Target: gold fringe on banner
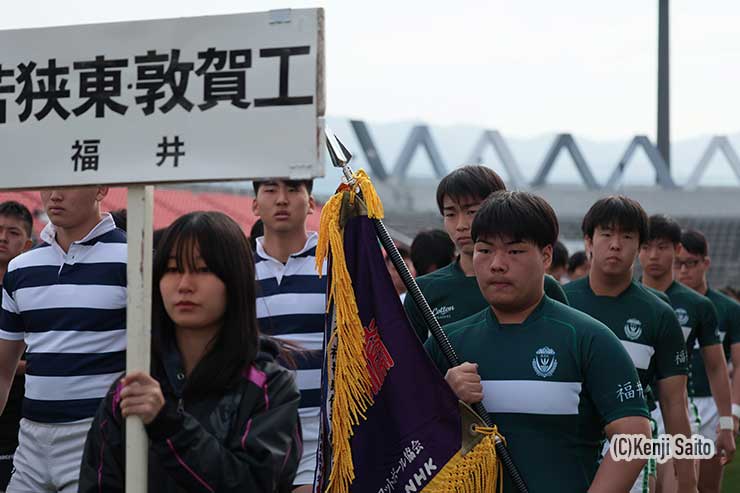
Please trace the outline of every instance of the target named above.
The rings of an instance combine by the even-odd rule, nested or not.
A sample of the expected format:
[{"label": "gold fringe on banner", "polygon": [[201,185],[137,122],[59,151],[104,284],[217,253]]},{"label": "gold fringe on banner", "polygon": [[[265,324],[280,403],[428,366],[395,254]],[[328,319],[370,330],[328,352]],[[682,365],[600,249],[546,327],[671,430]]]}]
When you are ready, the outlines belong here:
[{"label": "gold fringe on banner", "polygon": [[383,206],[377,193],[369,177],[364,170],[360,169],[354,176],[357,185],[362,192],[363,196],[362,200],[367,207],[367,214],[370,219],[382,219],[384,216]]},{"label": "gold fringe on banner", "polygon": [[[364,413],[373,402],[372,388],[364,352],[364,330],[360,320],[351,280],[346,264],[343,243],[342,207],[346,196],[352,205],[358,199],[355,188],[343,184],[322,208],[319,237],[316,253],[316,265],[319,273],[324,260],[331,251],[331,286],[328,294],[327,307],[333,302],[335,311],[336,327],[327,346],[332,347],[336,341],[333,399],[331,420],[332,436],[332,468],[325,491],[333,493],[348,493],[351,484],[355,477],[350,442],[354,427],[366,418]],[[383,218],[382,205],[368,176],[362,169],[354,175],[356,185],[362,192],[368,216],[372,218]]]},{"label": "gold fringe on banner", "polygon": [[421,493],[495,493],[496,485],[499,484],[499,491],[503,491],[503,484],[500,465],[495,448],[495,436],[502,438],[495,426],[492,428],[475,426],[474,431],[478,433],[486,435],[474,448],[464,455],[460,451],[452,457],[423,489]]}]

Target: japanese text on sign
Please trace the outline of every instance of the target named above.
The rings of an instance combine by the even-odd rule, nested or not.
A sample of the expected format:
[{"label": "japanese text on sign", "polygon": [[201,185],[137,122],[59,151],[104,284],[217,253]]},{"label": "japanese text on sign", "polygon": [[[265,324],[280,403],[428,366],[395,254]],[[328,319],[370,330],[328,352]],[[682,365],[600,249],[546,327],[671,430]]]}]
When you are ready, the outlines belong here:
[{"label": "japanese text on sign", "polygon": [[[290,57],[310,54],[310,46],[257,49],[259,58],[276,58],[279,64],[278,93],[277,97],[255,97],[251,101],[247,99],[247,73],[252,65],[252,49],[221,50],[211,47],[197,53],[197,63],[182,60],[179,48],[162,53],[152,49],[131,59],[111,59],[99,54],[92,60],[73,62],[71,67],[58,65],[56,57],[42,61],[29,61],[10,68],[0,62],[0,103],[0,124],[7,123],[9,102],[2,97],[6,94],[18,94],[13,101],[19,108],[18,120],[23,123],[31,116],[40,121],[52,114],[64,120],[73,116],[80,116],[92,110],[96,118],[103,118],[112,112],[122,116],[131,108],[118,100],[126,90],[135,92],[135,103],[144,115],[151,115],[157,111],[165,114],[177,108],[190,112],[196,108],[200,111],[207,111],[222,102],[240,108],[313,104],[313,95],[290,95],[289,90]],[[190,77],[202,77],[202,93],[197,95],[188,95]],[[123,72],[130,64],[136,68],[136,80],[124,86]],[[74,96],[68,87],[71,77],[77,77],[79,90]]]}]

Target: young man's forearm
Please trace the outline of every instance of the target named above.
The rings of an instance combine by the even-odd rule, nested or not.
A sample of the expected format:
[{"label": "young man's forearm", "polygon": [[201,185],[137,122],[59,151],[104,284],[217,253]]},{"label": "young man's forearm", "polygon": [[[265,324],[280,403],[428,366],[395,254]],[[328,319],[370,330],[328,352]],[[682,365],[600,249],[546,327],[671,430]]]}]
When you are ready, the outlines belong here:
[{"label": "young man's forearm", "polygon": [[[631,461],[615,461],[609,451],[607,453],[598,469],[594,479],[588,491],[590,493],[613,493],[629,491],[647,461],[639,458]],[[615,420],[607,425],[605,429],[606,435],[610,440],[615,435],[642,435],[648,439],[651,435],[651,428],[647,418],[638,416],[631,416]]]},{"label": "young man's forearm", "polygon": [[[661,394],[662,399],[670,402],[661,402],[661,411],[665,424],[666,433],[673,435],[682,435],[688,438],[692,435],[689,421],[687,408],[688,404],[684,392],[683,399],[679,398],[670,399]],[[675,468],[679,485],[679,491],[695,491],[697,483],[696,471],[694,465],[694,460],[688,459],[674,459]]]},{"label": "young man's forearm", "polygon": [[731,379],[732,393],[732,403],[735,404],[740,405],[740,343],[731,345],[732,354],[731,352],[732,360],[732,375]]},{"label": "young man's forearm", "polygon": [[21,341],[0,340],[0,414],[3,412],[7,403],[8,395],[21,357],[25,348],[25,343]]},{"label": "young man's forearm", "polygon": [[635,480],[645,465],[647,461],[642,459],[637,459],[630,461],[616,461],[612,458],[611,454],[607,452],[587,493],[605,493],[629,491],[635,482]]},{"label": "young man's forearm", "polygon": [[702,355],[704,359],[711,391],[720,416],[731,416],[731,393],[727,365],[721,345],[716,345],[709,348],[705,348]]}]

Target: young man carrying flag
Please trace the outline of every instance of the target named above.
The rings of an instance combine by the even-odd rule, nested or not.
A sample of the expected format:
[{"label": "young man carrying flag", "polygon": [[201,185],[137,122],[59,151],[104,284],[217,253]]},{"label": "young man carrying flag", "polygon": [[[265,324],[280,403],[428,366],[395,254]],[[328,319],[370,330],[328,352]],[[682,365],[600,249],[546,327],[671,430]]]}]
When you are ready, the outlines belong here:
[{"label": "young man carrying flag", "polygon": [[[458,398],[468,403],[483,402],[491,417],[505,437],[512,457],[532,491],[573,492],[627,491],[645,463],[639,460],[618,462],[608,455],[599,466],[601,446],[604,435],[631,434],[650,436],[648,414],[636,372],[627,353],[612,332],[600,322],[544,295],[545,270],[549,267],[559,228],[554,211],[542,198],[523,192],[496,192],[482,203],[472,223],[471,238],[474,245],[473,265],[478,285],[489,306],[472,316],[444,327],[451,343],[463,363],[450,369],[434,339],[426,341],[427,350]],[[504,492],[514,491],[505,476]]]},{"label": "young man carrying flag", "polygon": [[[674,274],[680,283],[705,296],[714,304],[719,316],[719,330],[726,357],[732,361],[732,417],[719,407],[719,402],[712,398],[714,387],[711,383],[709,361],[705,360],[703,351],[695,346],[691,348],[691,390],[693,403],[700,418],[699,434],[716,441],[718,450],[723,449],[734,443],[730,426],[730,420],[734,421],[734,433],[738,431],[738,420],[740,416],[740,303],[709,287],[706,275],[711,265],[708,244],[704,235],[697,231],[690,230],[682,232],[679,247],[674,264]],[[723,456],[719,452],[714,458],[699,460],[699,487],[701,492],[720,493],[723,467]]]},{"label": "young man carrying flag", "polygon": [[[587,251],[591,252],[592,259],[590,275],[563,286],[573,306],[606,324],[622,342],[637,369],[642,390],[655,383],[660,397],[660,405],[667,433],[689,437],[691,433],[687,409],[687,354],[683,334],[672,308],[652,291],[633,280],[633,268],[640,246],[648,240],[648,217],[639,203],[625,196],[610,196],[599,200],[589,209],[581,224]],[[696,481],[692,460],[676,460],[680,492],[696,492]],[[646,492],[655,476],[655,462],[651,459],[632,491]]]}]

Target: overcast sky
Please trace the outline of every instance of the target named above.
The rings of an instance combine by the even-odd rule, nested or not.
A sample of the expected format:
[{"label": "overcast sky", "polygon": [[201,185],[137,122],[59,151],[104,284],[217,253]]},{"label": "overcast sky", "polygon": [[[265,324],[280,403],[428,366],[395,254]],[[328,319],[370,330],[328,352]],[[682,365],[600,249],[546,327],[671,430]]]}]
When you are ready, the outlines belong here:
[{"label": "overcast sky", "polygon": [[[180,0],[128,0],[121,3],[95,0],[28,0],[3,2],[0,29],[244,12],[277,8],[323,6],[326,10],[327,101],[329,115],[359,118],[372,122],[419,121],[437,125],[470,124],[496,128],[511,136],[530,136],[544,133],[569,131],[584,137],[618,139],[641,133],[655,137],[657,28],[657,0],[622,0],[615,2],[580,0],[461,1],[407,0],[344,1]],[[740,40],[737,27],[740,20],[740,2],[731,0],[675,0],[671,1],[672,135],[674,139],[707,134],[740,132]],[[13,47],[0,47],[0,54]]]}]

